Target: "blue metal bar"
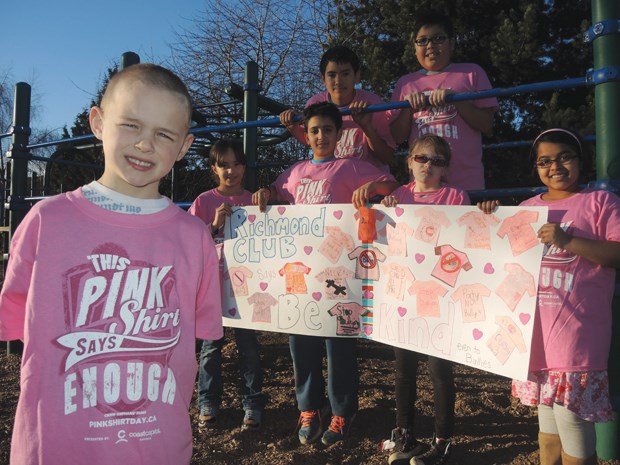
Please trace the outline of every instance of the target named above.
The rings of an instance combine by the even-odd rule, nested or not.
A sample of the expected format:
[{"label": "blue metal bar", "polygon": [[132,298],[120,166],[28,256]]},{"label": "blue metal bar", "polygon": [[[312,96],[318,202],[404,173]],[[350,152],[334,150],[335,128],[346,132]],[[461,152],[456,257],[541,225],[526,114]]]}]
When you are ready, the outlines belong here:
[{"label": "blue metal bar", "polygon": [[77,136],[75,137],[53,141],[35,144],[28,145],[26,148],[30,150],[38,148],[42,148],[57,145],[66,144],[74,142],[89,141],[96,137],[92,134]]},{"label": "blue metal bar", "polygon": [[[524,93],[539,92],[558,89],[593,85],[610,80],[617,79],[617,70],[604,70],[589,71],[586,76],[581,77],[527,84],[510,88],[497,88],[476,92],[453,94],[446,96],[446,102],[456,102],[474,100],[495,97],[504,97]],[[249,121],[191,129],[190,133],[197,135],[214,132],[225,132],[256,127],[276,127],[281,126],[279,117]],[[409,102],[402,101],[368,106],[363,112],[374,112],[405,108],[409,108]],[[31,145],[26,148],[30,149],[39,148],[67,143],[93,139],[93,134],[63,140]],[[350,115],[350,109],[344,109],[340,111],[344,115]],[[296,120],[300,120],[301,116],[297,115]]]}]

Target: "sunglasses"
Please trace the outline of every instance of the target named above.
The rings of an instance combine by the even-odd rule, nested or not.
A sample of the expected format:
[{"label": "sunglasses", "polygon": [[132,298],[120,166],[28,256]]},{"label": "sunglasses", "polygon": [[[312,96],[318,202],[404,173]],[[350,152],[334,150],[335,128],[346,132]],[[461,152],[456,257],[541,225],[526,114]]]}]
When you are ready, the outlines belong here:
[{"label": "sunglasses", "polygon": [[446,41],[448,37],[444,35],[439,34],[429,38],[425,37],[417,38],[414,40],[415,44],[422,47],[427,46],[430,41],[433,44],[442,44]]},{"label": "sunglasses", "polygon": [[425,155],[414,155],[413,157],[414,161],[423,164],[430,162],[432,166],[440,167],[444,167],[448,166],[448,161],[442,158],[436,157],[429,157]]}]

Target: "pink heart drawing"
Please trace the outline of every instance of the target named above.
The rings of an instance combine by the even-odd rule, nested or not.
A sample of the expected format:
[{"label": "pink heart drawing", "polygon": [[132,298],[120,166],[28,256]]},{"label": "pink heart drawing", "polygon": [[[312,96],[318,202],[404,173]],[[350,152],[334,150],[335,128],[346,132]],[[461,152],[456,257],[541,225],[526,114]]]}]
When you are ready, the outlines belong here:
[{"label": "pink heart drawing", "polygon": [[322,296],[321,292],[314,292],[313,291],[312,296],[315,301],[320,301]]},{"label": "pink heart drawing", "polygon": [[366,289],[366,290],[363,291],[363,299],[367,299],[368,300],[373,298],[374,296],[374,295],[372,291]]},{"label": "pink heart drawing", "polygon": [[257,216],[253,214],[249,214],[251,215],[248,215],[248,220],[251,224],[252,223],[255,221],[256,217]]},{"label": "pink heart drawing", "polygon": [[491,263],[486,263],[486,265],[484,267],[484,273],[487,274],[492,274],[496,271]]},{"label": "pink heart drawing", "polygon": [[333,212],[333,216],[337,219],[340,220],[343,214],[344,213],[340,210],[337,210]]},{"label": "pink heart drawing", "polygon": [[524,313],[520,313],[519,316],[519,318],[522,324],[525,325],[529,322],[531,316],[529,315],[531,314]]},{"label": "pink heart drawing", "polygon": [[231,316],[235,316],[237,311],[236,312],[236,308],[233,307],[228,310],[228,314]]},{"label": "pink heart drawing", "polygon": [[310,255],[310,253],[311,253],[313,249],[312,246],[304,246],[304,253],[305,251],[306,255]]},{"label": "pink heart drawing", "polygon": [[368,335],[372,334],[373,330],[373,327],[371,326],[364,326],[364,332],[367,336]]},{"label": "pink heart drawing", "polygon": [[415,259],[418,264],[422,263],[425,259],[425,255],[418,253],[415,254]]},{"label": "pink heart drawing", "polygon": [[395,210],[396,216],[399,217],[404,213],[404,209],[400,207],[396,207]]},{"label": "pink heart drawing", "polygon": [[399,315],[402,317],[404,317],[407,312],[407,309],[399,306],[397,310]]},{"label": "pink heart drawing", "polygon": [[267,289],[268,285],[268,283],[266,282],[261,282],[259,285],[261,290],[264,291]]},{"label": "pink heart drawing", "polygon": [[483,336],[483,332],[476,328],[473,331],[473,336],[474,340],[478,340]]},{"label": "pink heart drawing", "polygon": [[277,212],[278,211],[280,215],[284,214],[284,213],[286,210],[286,208],[281,206],[277,208]]}]

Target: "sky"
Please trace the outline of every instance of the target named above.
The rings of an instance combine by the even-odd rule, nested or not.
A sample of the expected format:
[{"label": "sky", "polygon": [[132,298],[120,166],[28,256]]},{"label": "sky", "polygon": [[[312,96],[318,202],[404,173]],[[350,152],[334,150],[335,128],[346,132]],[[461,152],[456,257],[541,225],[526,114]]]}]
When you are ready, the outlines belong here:
[{"label": "sky", "polygon": [[31,127],[51,130],[60,129],[65,125],[70,128],[76,115],[88,106],[105,78],[107,69],[120,61],[122,54],[128,51],[137,52],[142,62],[163,63],[170,55],[170,44],[178,42],[178,33],[192,28],[192,19],[205,13],[205,0],[107,0],[103,1],[83,0],[11,0],[2,3],[0,37],[2,48],[0,55],[0,76],[8,75],[11,82],[26,82],[32,86],[32,102]]}]

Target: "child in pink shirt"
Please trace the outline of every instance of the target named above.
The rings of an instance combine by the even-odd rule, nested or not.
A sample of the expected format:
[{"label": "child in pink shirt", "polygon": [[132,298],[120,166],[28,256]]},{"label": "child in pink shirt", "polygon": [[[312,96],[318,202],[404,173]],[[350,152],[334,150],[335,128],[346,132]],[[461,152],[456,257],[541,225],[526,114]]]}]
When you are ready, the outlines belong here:
[{"label": "child in pink shirt", "polygon": [[[443,463],[449,456],[454,423],[455,388],[451,362],[446,360],[395,347],[396,387],[396,427],[392,430],[390,442],[383,442],[391,445],[388,463],[403,463],[408,460],[412,464],[427,464]],[[471,203],[466,192],[459,188],[448,186],[442,182],[448,170],[451,160],[451,150],[446,140],[434,134],[426,134],[418,138],[411,146],[407,160],[413,181],[395,190],[392,194],[385,197],[382,202],[385,206],[394,207],[399,203],[408,204],[466,205]],[[430,449],[425,448],[414,436],[415,402],[417,395],[417,365],[424,357],[428,358],[430,374],[434,389],[435,429]],[[420,291],[424,288],[435,300],[422,307],[431,314],[437,306],[435,297],[447,291],[436,282],[416,283],[409,288],[409,295],[417,294],[418,303],[426,295]]]},{"label": "child in pink shirt", "polygon": [[[549,210],[548,222],[537,233],[539,240],[546,245],[540,271],[536,316],[531,348],[530,371],[527,382],[513,381],[513,393],[526,405],[538,406],[540,458],[543,465],[560,463],[583,464],[597,464],[595,422],[611,421],[612,412],[610,403],[607,371],[611,337],[612,318],[611,307],[615,284],[615,268],[620,267],[620,199],[610,192],[580,187],[580,177],[588,171],[589,160],[583,147],[583,140],[573,132],[558,127],[542,132],[535,140],[531,152],[532,165],[548,191],[523,202],[524,206],[547,206]],[[486,213],[498,206],[498,201],[488,201],[479,205]]]},{"label": "child in pink shirt", "polygon": [[469,190],[484,188],[484,171],[482,163],[482,134],[489,134],[492,129],[493,115],[498,109],[497,99],[490,98],[452,103],[446,103],[445,96],[455,93],[472,92],[490,89],[491,85],[484,71],[477,65],[469,63],[452,63],[452,56],[456,43],[453,27],[449,18],[434,12],[429,12],[417,18],[413,44],[417,58],[422,69],[401,77],[396,83],[392,96],[392,101],[409,101],[411,108],[389,112],[391,131],[396,144],[408,140],[410,145],[421,135],[432,133],[445,138],[451,146],[453,156],[450,169],[446,174],[449,185]]},{"label": "child in pink shirt", "polygon": [[[350,108],[351,115],[343,116],[343,128],[334,153],[337,158],[355,158],[367,161],[387,172],[392,161],[395,145],[392,138],[386,112],[363,113],[362,110],[369,105],[385,103],[380,97],[371,92],[361,89],[356,89],[355,85],[360,81],[360,62],[358,56],[349,48],[342,46],[334,46],[324,53],[320,62],[320,74],[326,90],[311,97],[306,103],[306,107],[319,102],[332,102],[340,108]],[[293,119],[299,114],[290,108],[280,114],[281,122],[298,141],[307,145],[302,125]]]},{"label": "child in pink shirt", "polygon": [[[287,201],[292,204],[352,203],[357,208],[364,206],[374,194],[387,195],[398,185],[394,178],[371,164],[354,158],[336,159],[334,151],[342,129],[342,116],[334,104],[324,102],[311,105],[304,110],[305,137],[313,152],[313,159],[299,162],[282,173],[271,186],[259,189],[253,196],[253,203],[264,210],[268,201]],[[355,338],[331,337],[326,338],[302,335],[290,335],[289,340],[295,375],[295,388],[298,407],[300,411],[298,437],[301,444],[311,444],[320,438],[324,445],[331,445],[344,439],[358,408],[358,375],[355,350]],[[329,375],[327,380],[329,405],[332,415],[330,427],[323,433],[324,416],[327,410],[325,403],[325,385],[322,373],[323,345],[326,349]]]},{"label": "child in pink shirt", "polygon": [[196,375],[195,338],[212,339],[221,338],[220,287],[215,248],[208,228],[158,193],[159,181],[188,150],[194,138],[189,133],[191,101],[184,83],[170,71],[152,64],[137,64],[124,69],[110,80],[100,106],[91,108],[90,123],[95,136],[103,142],[105,169],[101,178],[79,189],[41,201],[30,210],[12,237],[10,260],[0,298],[0,340],[23,340],[20,397],[15,418],[10,458],[12,465],[73,464],[107,465],[115,463],[154,465],[189,464],[192,453],[192,433],[188,410]]},{"label": "child in pink shirt", "polygon": [[[215,143],[210,149],[209,156],[212,172],[218,183],[217,187],[199,195],[189,209],[189,213],[196,216],[209,226],[214,236],[220,257],[221,253],[225,220],[232,214],[232,206],[243,206],[251,204],[252,194],[243,188],[246,163],[246,157],[241,144],[232,140],[223,139]],[[242,382],[242,403],[245,414],[242,423],[242,430],[257,430],[260,426],[266,398],[262,392],[263,374],[260,362],[259,345],[254,331],[249,329],[235,328],[234,332],[239,358],[239,369]],[[220,407],[223,392],[222,369],[222,349],[225,342],[225,337],[216,340],[204,339],[201,350],[198,381],[199,431],[205,431],[215,426]],[[219,260],[221,279],[226,282],[223,278],[223,261]],[[228,280],[236,291],[239,287],[234,280]],[[244,278],[245,291],[247,293],[247,282]]]}]

